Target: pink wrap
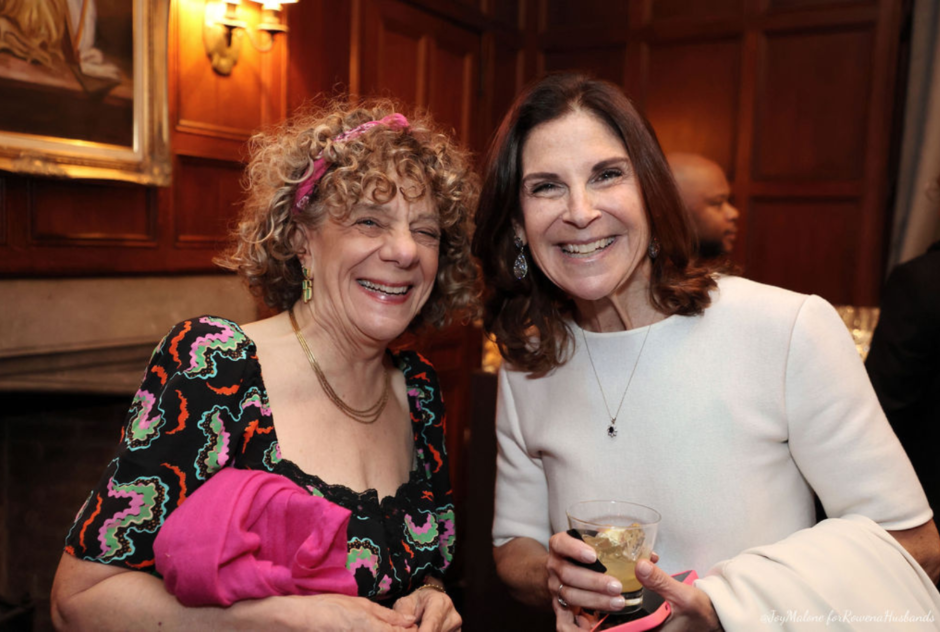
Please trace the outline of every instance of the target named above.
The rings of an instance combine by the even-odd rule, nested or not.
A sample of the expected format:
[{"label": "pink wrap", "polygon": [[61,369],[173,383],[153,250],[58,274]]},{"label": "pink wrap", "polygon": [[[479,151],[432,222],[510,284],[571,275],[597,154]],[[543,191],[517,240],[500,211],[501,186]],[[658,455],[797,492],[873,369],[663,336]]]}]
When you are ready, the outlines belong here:
[{"label": "pink wrap", "polygon": [[346,568],[348,511],[322,498],[313,496],[283,476],[266,472],[225,468],[214,475],[169,516],[161,528],[154,545],[156,570],[163,576],[166,588],[186,606],[228,606],[240,600],[262,598],[270,596],[327,593],[358,594],[355,578]]}]

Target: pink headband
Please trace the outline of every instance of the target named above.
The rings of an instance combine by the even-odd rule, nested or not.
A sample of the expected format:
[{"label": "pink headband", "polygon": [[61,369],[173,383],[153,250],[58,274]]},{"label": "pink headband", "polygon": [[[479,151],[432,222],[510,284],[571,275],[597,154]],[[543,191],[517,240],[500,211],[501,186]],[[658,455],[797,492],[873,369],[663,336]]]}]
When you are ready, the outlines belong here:
[{"label": "pink headband", "polygon": [[[298,213],[304,209],[308,203],[310,197],[320,180],[332,164],[323,155],[322,150],[313,163],[308,176],[299,184],[295,193],[293,213]],[[394,129],[404,129],[408,127],[409,123],[406,117],[398,113],[394,113],[376,121],[370,121],[338,135],[331,140],[333,144],[352,139],[360,136],[374,127],[382,125]]]}]

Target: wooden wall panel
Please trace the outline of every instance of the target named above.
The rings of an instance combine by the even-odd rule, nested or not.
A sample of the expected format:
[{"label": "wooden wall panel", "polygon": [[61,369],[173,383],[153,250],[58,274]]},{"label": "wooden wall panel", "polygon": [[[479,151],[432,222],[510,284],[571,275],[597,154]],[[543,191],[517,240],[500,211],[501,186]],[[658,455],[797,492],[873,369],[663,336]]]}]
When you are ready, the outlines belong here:
[{"label": "wooden wall panel", "polygon": [[0,176],[0,246],[3,246],[7,244],[8,225],[9,217],[6,192],[6,182],[4,178]]},{"label": "wooden wall panel", "polygon": [[721,165],[733,178],[734,152],[737,140],[738,102],[740,89],[741,43],[736,39],[714,41],[651,44],[649,56],[649,76],[646,99],[646,110],[664,151],[687,151],[709,156]]},{"label": "wooden wall panel", "polygon": [[387,92],[412,104],[424,104],[426,100],[426,89],[429,36],[405,22],[401,22],[380,14],[378,41],[381,53],[368,61],[376,62],[374,79],[371,75],[366,68],[364,74],[372,79],[367,84],[366,92],[373,94]]},{"label": "wooden wall panel", "polygon": [[769,34],[763,45],[764,68],[758,84],[754,139],[754,179],[851,180],[861,178],[864,166],[867,127],[871,86],[873,33],[871,28]]},{"label": "wooden wall panel", "polygon": [[[501,38],[492,38],[492,60],[490,72],[491,79],[490,100],[488,119],[484,128],[494,132],[511,106],[515,96],[523,88],[524,59],[525,53],[519,46],[511,42],[505,41]],[[485,147],[492,132],[483,136]]]},{"label": "wooden wall panel", "polygon": [[71,180],[53,180],[39,184],[33,181],[28,187],[29,242],[33,244],[84,245],[99,243],[114,243],[126,246],[156,246],[156,212],[149,189],[143,186],[105,182],[78,182]]},{"label": "wooden wall panel", "polygon": [[515,29],[523,26],[520,22],[521,13],[524,14],[525,0],[489,0],[487,3],[486,12],[490,17],[505,26]]},{"label": "wooden wall panel", "polygon": [[622,44],[608,47],[553,50],[546,50],[542,56],[541,71],[548,72],[567,70],[578,70],[587,71],[599,78],[618,84],[622,84],[624,80],[626,49]]},{"label": "wooden wall panel", "polygon": [[627,2],[612,2],[608,0],[580,0],[576,3],[565,0],[540,0],[541,21],[544,30],[560,29],[594,26],[607,26],[626,22],[629,7]]},{"label": "wooden wall panel", "polygon": [[858,202],[851,200],[801,199],[754,199],[748,211],[748,274],[764,282],[802,292],[819,294],[834,304],[853,304],[852,288],[855,268],[860,254],[857,245],[857,219],[859,212]]},{"label": "wooden wall panel", "polygon": [[438,121],[454,130],[456,138],[466,145],[476,146],[478,141],[474,116],[476,109],[477,88],[479,84],[479,60],[481,45],[481,37],[443,23],[437,30],[437,39],[430,58],[429,71],[429,91],[428,106]]},{"label": "wooden wall panel", "polygon": [[288,38],[287,91],[287,112],[292,112],[305,103],[319,96],[335,96],[341,94],[348,88],[350,81],[351,23],[351,2],[305,1],[289,6],[287,13],[288,23],[291,30]]},{"label": "wooden wall panel", "polygon": [[697,0],[693,2],[686,0],[656,0],[652,5],[652,21],[675,19],[699,19],[706,18],[711,19],[733,17],[742,14],[744,0]]},{"label": "wooden wall panel", "polygon": [[178,162],[180,176],[177,184],[174,208],[174,219],[177,246],[217,248],[223,241],[236,220],[239,204],[244,196],[240,181],[244,165],[237,163],[182,156]]},{"label": "wooden wall panel", "polygon": [[352,27],[361,31],[359,48],[353,55],[361,81],[352,90],[365,95],[393,96],[419,108],[428,108],[438,122],[453,129],[458,139],[476,150],[480,145],[480,123],[476,110],[477,93],[480,82],[480,55],[482,47],[482,35],[397,0],[363,0],[360,23]]},{"label": "wooden wall panel", "polygon": [[850,5],[872,5],[876,4],[877,0],[767,0],[769,9],[787,9],[810,8],[835,7]]},{"label": "wooden wall panel", "polygon": [[[278,81],[283,70],[283,35],[276,38],[272,51],[262,54],[256,50],[242,31],[233,35],[242,39],[241,52],[237,63],[229,76],[221,76],[214,71],[208,62],[203,41],[204,2],[182,2],[177,4],[175,28],[178,34],[178,44],[175,53],[178,70],[176,98],[177,128],[190,132],[225,138],[247,139],[251,133],[262,125],[280,117],[283,85]],[[258,24],[259,10],[249,2],[239,5],[239,12],[252,28]]]},{"label": "wooden wall panel", "polygon": [[[829,299],[863,305],[876,304],[879,292],[888,213],[888,181],[897,165],[891,150],[891,128],[899,115],[895,78],[905,21],[910,18],[910,4],[888,0],[702,0],[630,0],[626,23],[611,22],[597,31],[596,38],[608,42],[619,28],[626,33],[627,55],[623,86],[651,121],[665,149],[700,152],[718,161],[729,173],[734,201],[741,211],[738,244],[732,256],[750,278],[816,292]],[[852,202],[811,220],[828,234],[810,236],[781,220],[768,230],[769,220],[749,216],[763,208],[757,201],[775,200],[771,210],[786,208],[789,199],[796,209],[805,207],[805,200],[833,200],[838,198]],[[539,40],[546,55],[562,49],[569,58],[599,47],[575,29],[568,39],[560,28]],[[850,243],[857,265],[848,270],[829,266],[835,259],[823,251],[827,242],[841,257]],[[595,74],[612,74],[606,61],[582,54],[577,61]],[[763,243],[772,236],[792,246],[789,250]],[[794,267],[792,251],[810,259]]]}]

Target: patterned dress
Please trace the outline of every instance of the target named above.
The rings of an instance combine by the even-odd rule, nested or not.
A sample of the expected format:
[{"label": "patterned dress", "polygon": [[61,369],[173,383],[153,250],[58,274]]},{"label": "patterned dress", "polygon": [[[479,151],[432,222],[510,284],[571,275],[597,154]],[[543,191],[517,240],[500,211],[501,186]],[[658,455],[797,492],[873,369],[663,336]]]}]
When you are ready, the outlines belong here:
[{"label": "patterned dress", "polygon": [[392,355],[395,364],[405,377],[414,438],[416,468],[395,495],[380,500],[374,489],[359,493],[340,485],[330,485],[281,457],[254,344],[236,324],[210,315],[177,324],[156,348],[141,385],[130,406],[117,456],[111,461],[96,488],[89,495],[67,536],[66,551],[81,559],[154,572],[153,542],[168,515],[212,475],[224,467],[270,471],[284,476],[311,492],[353,512],[347,531],[347,569],[354,574],[360,596],[389,603],[419,586],[428,575],[440,578],[452,559],[455,540],[454,514],[444,442],[444,408],[433,367],[417,353],[405,351]]}]

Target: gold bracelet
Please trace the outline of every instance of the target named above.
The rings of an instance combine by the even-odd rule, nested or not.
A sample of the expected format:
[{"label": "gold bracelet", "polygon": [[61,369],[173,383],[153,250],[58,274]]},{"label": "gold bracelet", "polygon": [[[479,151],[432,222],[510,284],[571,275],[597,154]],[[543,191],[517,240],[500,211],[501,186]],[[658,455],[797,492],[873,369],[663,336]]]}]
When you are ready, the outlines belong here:
[{"label": "gold bracelet", "polygon": [[446,590],[441,586],[435,583],[430,582],[426,582],[412,592],[417,592],[423,589],[430,589],[446,594]]}]

